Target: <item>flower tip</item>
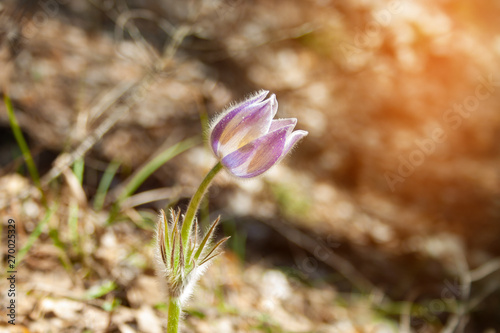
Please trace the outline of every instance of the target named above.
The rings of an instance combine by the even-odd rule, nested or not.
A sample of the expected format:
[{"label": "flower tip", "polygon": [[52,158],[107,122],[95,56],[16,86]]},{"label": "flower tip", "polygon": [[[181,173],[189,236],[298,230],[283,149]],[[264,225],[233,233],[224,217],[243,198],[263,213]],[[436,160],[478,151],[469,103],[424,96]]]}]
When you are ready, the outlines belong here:
[{"label": "flower tip", "polygon": [[274,106],[275,104],[277,109],[277,106],[278,102],[275,94],[273,93],[269,98],[269,100],[272,104],[274,108]]},{"label": "flower tip", "polygon": [[273,118],[276,114],[278,109],[278,102],[275,94],[274,93],[269,97],[268,102],[269,104],[270,102],[271,109],[271,113]]},{"label": "flower tip", "polygon": [[297,130],[287,137],[287,141],[285,147],[283,156],[284,156],[289,153],[292,148],[301,140],[308,135],[308,132],[304,130]]},{"label": "flower tip", "polygon": [[243,103],[250,101],[252,103],[257,103],[265,99],[269,92],[268,90],[259,90],[250,95],[245,99]]},{"label": "flower tip", "polygon": [[298,130],[294,132],[295,134],[298,138],[296,142],[300,141],[302,139],[308,135],[309,133],[308,131],[302,130]]}]

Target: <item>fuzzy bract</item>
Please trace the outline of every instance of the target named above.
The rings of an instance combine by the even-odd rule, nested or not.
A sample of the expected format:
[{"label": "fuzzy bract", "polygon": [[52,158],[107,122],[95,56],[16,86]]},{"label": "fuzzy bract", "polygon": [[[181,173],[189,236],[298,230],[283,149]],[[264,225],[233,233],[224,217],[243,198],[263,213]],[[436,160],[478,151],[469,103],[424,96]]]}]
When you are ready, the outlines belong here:
[{"label": "fuzzy bract", "polygon": [[230,237],[225,237],[215,244],[212,241],[214,231],[220,219],[216,219],[204,236],[199,238],[197,222],[195,220],[195,227],[191,232],[187,243],[183,243],[179,228],[179,224],[181,216],[180,211],[176,212],[170,210],[170,224],[166,215],[162,209],[157,225],[156,236],[156,247],[157,267],[160,274],[166,283],[166,288],[171,298],[179,299],[182,305],[188,299],[198,278],[202,275],[210,262],[216,257],[221,254],[221,245]]}]

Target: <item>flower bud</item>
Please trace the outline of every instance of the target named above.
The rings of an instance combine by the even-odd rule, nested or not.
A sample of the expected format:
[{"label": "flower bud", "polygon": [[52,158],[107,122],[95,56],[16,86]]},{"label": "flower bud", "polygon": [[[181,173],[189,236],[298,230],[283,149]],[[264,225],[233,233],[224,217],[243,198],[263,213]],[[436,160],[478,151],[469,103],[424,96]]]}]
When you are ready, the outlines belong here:
[{"label": "flower bud", "polygon": [[209,144],[215,155],[229,172],[237,177],[248,178],[258,176],[269,169],[287,155],[296,143],[309,133],[302,130],[293,131],[297,122],[296,118],[278,119],[273,120],[278,108],[278,103],[274,94],[265,99],[269,92],[262,90],[239,104],[229,108],[224,112],[213,122],[209,135]]}]

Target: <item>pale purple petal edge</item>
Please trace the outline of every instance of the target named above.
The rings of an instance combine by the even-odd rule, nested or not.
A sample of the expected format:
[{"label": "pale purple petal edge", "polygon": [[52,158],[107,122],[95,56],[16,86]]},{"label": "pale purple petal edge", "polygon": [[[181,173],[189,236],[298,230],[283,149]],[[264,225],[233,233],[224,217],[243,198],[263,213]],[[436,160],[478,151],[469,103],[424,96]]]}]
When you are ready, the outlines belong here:
[{"label": "pale purple petal edge", "polygon": [[285,157],[296,144],[302,139],[309,134],[307,133],[309,132],[302,130],[297,130],[292,133],[287,137],[285,145],[282,156],[281,155],[280,160]]},{"label": "pale purple petal edge", "polygon": [[269,129],[269,132],[271,132],[279,129],[283,127],[293,125],[292,129],[294,128],[297,123],[297,119],[295,118],[284,118],[282,119],[278,119],[272,120],[271,125]]},{"label": "pale purple petal edge", "polygon": [[[217,155],[218,142],[228,123],[245,108],[251,107],[253,108],[252,104],[256,104],[255,107],[259,104],[265,104],[267,103],[261,103],[270,92],[266,90],[261,90],[254,95],[250,97],[238,104],[230,108],[223,112],[213,124],[211,130],[209,134],[209,143],[213,151]],[[255,109],[260,109],[260,107],[256,107]]]},{"label": "pale purple petal edge", "polygon": [[[226,156],[222,160],[222,164],[227,168],[229,172],[238,177],[243,178],[251,178],[259,175],[266,171],[279,161],[283,154],[286,144],[286,139],[288,132],[293,130],[288,127],[282,127],[280,129],[267,134],[256,140],[244,146],[232,153]],[[249,173],[237,169],[251,159],[255,158],[254,154],[263,145],[273,150],[269,159],[264,161],[260,167],[253,172]]]}]

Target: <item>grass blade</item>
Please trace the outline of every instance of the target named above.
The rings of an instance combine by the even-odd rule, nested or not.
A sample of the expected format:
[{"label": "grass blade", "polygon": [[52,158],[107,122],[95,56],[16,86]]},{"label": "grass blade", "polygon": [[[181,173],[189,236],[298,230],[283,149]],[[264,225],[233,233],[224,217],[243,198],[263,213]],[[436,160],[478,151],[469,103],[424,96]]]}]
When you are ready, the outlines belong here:
[{"label": "grass blade", "polygon": [[10,99],[5,93],[4,97],[4,101],[7,111],[9,120],[14,136],[21,151],[31,177],[35,185],[41,193],[42,199],[42,203],[47,207],[45,195],[43,191],[41,185],[39,174],[26,141],[23,135],[15,116],[13,107]]},{"label": "grass blade", "polygon": [[114,161],[109,164],[104,173],[99,183],[96,194],[94,198],[94,202],[93,204],[94,210],[99,211],[103,208],[106,196],[113,179],[121,164],[121,163]]},{"label": "grass blade", "polygon": [[138,171],[126,185],[120,195],[118,199],[118,203],[122,202],[125,199],[135,192],[140,185],[153,173],[161,166],[174,157],[188,149],[200,143],[201,139],[198,137],[192,137],[178,143],[170,147],[159,154],[150,161],[140,169]]},{"label": "grass blade", "polygon": [[59,236],[59,232],[57,228],[50,228],[48,234],[52,241],[55,247],[58,248],[59,252],[59,258],[63,266],[66,270],[68,272],[72,272],[73,268],[70,260],[67,253],[67,249],[65,245],[61,240]]},{"label": "grass blade", "polygon": [[71,241],[77,253],[81,253],[83,252],[80,246],[80,236],[78,231],[79,213],[79,207],[77,202],[75,201],[70,203],[69,210],[68,222],[69,226],[70,236]]},{"label": "grass blade", "polygon": [[201,142],[201,139],[198,135],[184,140],[162,151],[137,171],[127,183],[114,203],[111,208],[107,222],[108,225],[114,222],[119,214],[122,203],[135,192],[144,181],[161,166],[174,157],[188,149],[193,147]]},{"label": "grass blade", "polygon": [[99,285],[96,285],[87,290],[85,294],[84,299],[87,300],[96,299],[101,297],[118,288],[117,284],[113,281],[106,281]]},{"label": "grass blade", "polygon": [[80,158],[76,160],[73,165],[73,171],[76,176],[78,180],[80,185],[84,184],[83,183],[84,166],[84,162],[85,163],[83,158]]},{"label": "grass blade", "polygon": [[53,213],[56,211],[57,207],[55,206],[47,211],[43,220],[38,223],[36,227],[33,231],[29,236],[27,241],[24,246],[20,249],[17,255],[17,262],[16,266],[19,265],[19,264],[41,234],[43,227],[49,222],[52,217]]}]

